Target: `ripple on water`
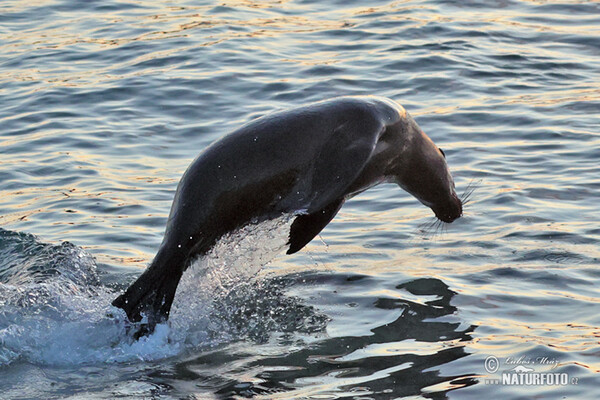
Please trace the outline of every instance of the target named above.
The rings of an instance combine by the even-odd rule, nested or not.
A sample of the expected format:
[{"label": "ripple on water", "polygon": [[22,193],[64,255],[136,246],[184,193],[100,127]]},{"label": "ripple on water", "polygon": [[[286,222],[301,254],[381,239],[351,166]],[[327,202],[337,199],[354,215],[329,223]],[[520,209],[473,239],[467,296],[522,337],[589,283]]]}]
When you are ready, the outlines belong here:
[{"label": "ripple on water", "polygon": [[[0,329],[3,370],[0,387],[5,398],[47,398],[85,393],[93,398],[204,397],[452,397],[461,399],[550,397],[593,398],[597,390],[598,294],[598,162],[600,13],[597,2],[557,1],[410,1],[307,1],[181,2],[174,7],[157,2],[3,1],[0,40],[0,181],[0,286]],[[303,253],[277,260],[265,269],[274,276],[255,275],[255,269],[222,274],[215,263],[199,262],[189,278],[187,297],[196,296],[194,312],[185,313],[185,303],[180,306],[181,341],[168,330],[135,347],[125,340],[123,320],[105,317],[115,292],[106,283],[122,288],[148,263],[159,245],[177,181],[191,160],[214,139],[261,115],[311,101],[347,94],[379,94],[400,101],[446,154],[460,192],[474,179],[482,178],[463,217],[445,230],[427,226],[431,213],[392,185],[383,185],[347,203],[333,223]],[[489,354],[501,358],[544,355],[560,360],[557,369],[580,381],[560,388],[485,385],[484,361]],[[193,290],[206,282],[228,286],[236,274],[248,281],[229,291]],[[209,279],[202,273],[207,266],[215,269]],[[47,243],[21,232],[38,233]]]},{"label": "ripple on water", "polygon": [[65,242],[58,245],[45,244],[32,235],[0,230],[0,249],[3,262],[0,266],[0,360],[5,367],[21,358],[34,364],[71,366],[81,364],[128,362],[135,360],[157,360],[178,354],[186,349],[219,345],[243,337],[266,341],[272,332],[317,332],[322,330],[329,318],[283,294],[284,280],[254,278],[259,268],[273,257],[285,244],[287,239],[280,230],[289,230],[290,218],[286,218],[259,225],[250,225],[219,242],[208,256],[197,261],[185,274],[177,293],[169,326],[161,324],[153,335],[135,341],[128,335],[129,325],[122,311],[109,305],[118,293],[100,283],[96,262],[91,255],[71,243]]}]

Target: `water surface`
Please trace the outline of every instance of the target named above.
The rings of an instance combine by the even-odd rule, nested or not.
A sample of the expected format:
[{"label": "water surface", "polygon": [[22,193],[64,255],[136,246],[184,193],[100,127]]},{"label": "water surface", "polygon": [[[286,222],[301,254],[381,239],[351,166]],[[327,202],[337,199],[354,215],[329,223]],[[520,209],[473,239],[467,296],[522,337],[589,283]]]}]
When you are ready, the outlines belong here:
[{"label": "water surface", "polygon": [[[118,398],[435,398],[598,398],[599,377],[600,193],[600,3],[593,1],[263,1],[4,1],[0,6],[0,391],[4,398]],[[402,104],[446,154],[460,193],[473,181],[478,186],[461,219],[439,231],[427,228],[433,213],[393,185],[381,185],[348,202],[333,222],[302,252],[290,257],[281,254],[281,224],[253,228],[229,239],[186,278],[171,326],[138,343],[128,340],[124,318],[108,305],[146,266],[159,246],[177,181],[191,160],[213,140],[266,113],[336,96],[367,94],[387,96]],[[488,381],[517,366],[510,359],[536,371],[568,374],[568,385],[499,385]],[[500,371],[488,373],[483,362],[490,356],[498,357]],[[261,262],[278,253],[271,263],[260,269]]]}]

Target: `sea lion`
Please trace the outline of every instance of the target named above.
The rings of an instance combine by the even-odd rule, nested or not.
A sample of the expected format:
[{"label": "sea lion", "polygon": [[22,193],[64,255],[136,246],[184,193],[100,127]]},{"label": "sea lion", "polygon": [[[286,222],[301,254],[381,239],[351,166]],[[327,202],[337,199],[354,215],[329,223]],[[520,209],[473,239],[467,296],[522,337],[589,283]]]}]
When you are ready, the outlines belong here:
[{"label": "sea lion", "polygon": [[147,332],[152,332],[156,323],[167,320],[180,278],[192,259],[199,255],[206,254],[220,237],[251,222],[258,222],[289,214],[296,216],[290,228],[288,255],[297,252],[313,239],[334,217],[346,200],[381,182],[394,182],[433,210],[439,220],[450,223],[462,215],[462,204],[455,191],[455,186],[443,153],[420,128],[402,106],[387,98],[365,96],[336,98],[285,111],[273,113],[254,120],[211,144],[190,165],[180,181],[173,202],[162,243],[153,261],[141,276],[111,304],[124,310],[131,322],[141,321],[143,313],[148,317]]}]

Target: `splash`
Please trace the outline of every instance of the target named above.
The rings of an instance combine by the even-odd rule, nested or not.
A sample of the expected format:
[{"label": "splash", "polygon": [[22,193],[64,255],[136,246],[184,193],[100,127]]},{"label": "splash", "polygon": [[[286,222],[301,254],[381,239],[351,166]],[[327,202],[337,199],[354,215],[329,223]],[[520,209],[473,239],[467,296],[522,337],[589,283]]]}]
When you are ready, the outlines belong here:
[{"label": "splash", "polygon": [[179,284],[173,304],[170,320],[170,324],[176,337],[194,345],[202,343],[218,343],[230,340],[230,329],[223,329],[224,318],[211,318],[219,315],[218,304],[232,294],[243,290],[247,285],[251,284],[259,271],[286,247],[289,231],[293,218],[287,215],[280,218],[259,223],[251,223],[232,233],[226,235],[218,241],[208,254],[196,260],[185,272]]},{"label": "splash", "polygon": [[[178,351],[176,344],[166,344],[164,331],[159,331],[152,339],[155,343],[151,346],[146,342],[133,342],[126,334],[127,320],[109,304],[116,294],[109,288],[101,286],[97,266],[93,257],[82,249],[68,242],[55,245],[43,243],[31,235],[1,230],[0,235],[0,275],[2,279],[0,285],[0,366],[9,364],[17,360],[23,360],[37,364],[69,365],[86,363],[126,361],[137,358],[148,359],[167,356]],[[166,345],[157,346],[161,342]]]},{"label": "splash", "polygon": [[[19,360],[45,365],[73,365],[93,363],[128,362],[138,360],[151,361],[176,355],[189,348],[210,347],[248,336],[264,337],[277,330],[320,330],[327,319],[316,316],[314,310],[283,294],[283,280],[266,279],[257,272],[286,247],[287,235],[293,218],[287,216],[271,221],[250,224],[222,238],[207,255],[195,261],[183,276],[176,294],[169,323],[158,326],[153,334],[136,341],[128,334],[130,324],[123,311],[110,305],[117,294],[112,288],[101,285],[96,263],[92,256],[79,247],[67,242],[56,245],[43,243],[31,235],[0,230],[0,367]],[[292,322],[281,319],[285,314]]]}]

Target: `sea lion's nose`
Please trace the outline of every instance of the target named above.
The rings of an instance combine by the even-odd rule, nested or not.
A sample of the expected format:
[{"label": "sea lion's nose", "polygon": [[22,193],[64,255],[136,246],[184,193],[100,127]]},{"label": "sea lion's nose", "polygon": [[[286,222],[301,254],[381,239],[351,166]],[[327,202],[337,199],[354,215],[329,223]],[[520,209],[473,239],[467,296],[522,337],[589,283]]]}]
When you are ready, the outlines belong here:
[{"label": "sea lion's nose", "polygon": [[450,201],[443,206],[438,209],[434,209],[434,212],[437,218],[442,221],[447,223],[451,223],[455,220],[459,218],[463,215],[462,202],[454,192],[451,197]]}]

